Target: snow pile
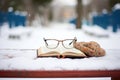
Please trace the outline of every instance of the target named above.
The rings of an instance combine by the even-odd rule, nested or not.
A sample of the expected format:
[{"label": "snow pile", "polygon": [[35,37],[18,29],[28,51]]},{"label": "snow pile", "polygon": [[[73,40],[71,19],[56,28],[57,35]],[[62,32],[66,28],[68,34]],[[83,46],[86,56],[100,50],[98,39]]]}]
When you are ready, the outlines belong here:
[{"label": "snow pile", "polygon": [[113,8],[113,10],[115,10],[120,9],[120,3],[117,3]]},{"label": "snow pile", "polygon": [[94,26],[88,26],[84,25],[83,28],[84,31],[89,34],[97,37],[108,37],[109,35],[109,33],[107,31],[100,27],[96,25]]}]

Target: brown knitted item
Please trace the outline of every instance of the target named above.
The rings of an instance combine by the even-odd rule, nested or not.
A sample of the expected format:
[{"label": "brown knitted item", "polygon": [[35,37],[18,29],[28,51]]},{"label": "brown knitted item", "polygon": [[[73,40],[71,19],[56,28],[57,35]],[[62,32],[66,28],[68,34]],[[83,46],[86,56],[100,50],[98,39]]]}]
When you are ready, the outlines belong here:
[{"label": "brown knitted item", "polygon": [[87,55],[87,56],[92,57],[98,57],[106,55],[105,54],[105,50],[102,48],[100,46],[97,42],[91,41],[89,42],[76,42],[74,45],[75,48],[78,49]]}]

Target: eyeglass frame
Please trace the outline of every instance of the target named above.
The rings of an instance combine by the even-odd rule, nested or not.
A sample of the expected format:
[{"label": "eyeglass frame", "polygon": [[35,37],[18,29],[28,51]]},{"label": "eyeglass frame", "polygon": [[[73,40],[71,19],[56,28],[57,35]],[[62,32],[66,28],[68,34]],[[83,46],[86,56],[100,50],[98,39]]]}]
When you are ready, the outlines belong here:
[{"label": "eyeglass frame", "polygon": [[[73,43],[74,44],[77,40],[77,38],[75,36],[74,39],[66,39],[62,40],[54,39],[49,39],[43,38],[44,41],[47,48],[52,49],[56,49],[59,45],[60,42],[62,42],[62,46],[67,49],[72,49],[70,48],[65,47],[64,43],[63,42],[67,40],[72,40],[71,45]],[[57,47],[52,48],[48,47],[47,39],[48,40],[53,40],[58,41],[58,42],[56,46]],[[70,43],[69,42],[69,44],[70,44]]]}]

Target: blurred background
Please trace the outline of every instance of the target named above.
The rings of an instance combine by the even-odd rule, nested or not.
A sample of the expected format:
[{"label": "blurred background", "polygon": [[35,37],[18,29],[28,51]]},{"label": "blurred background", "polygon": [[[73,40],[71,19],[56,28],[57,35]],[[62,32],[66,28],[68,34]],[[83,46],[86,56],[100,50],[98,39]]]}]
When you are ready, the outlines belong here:
[{"label": "blurred background", "polygon": [[[30,39],[38,38],[38,42],[40,42],[39,39],[48,35],[54,35],[54,37],[60,35],[62,36],[66,34],[72,35],[78,37],[79,40],[84,41],[90,40],[94,40],[98,41],[99,38],[104,40],[103,38],[109,39],[112,35],[113,37],[117,36],[118,37],[120,33],[120,0],[0,0],[0,38],[1,49],[5,44],[8,48],[8,45],[6,45],[7,41],[11,41],[16,42],[13,40],[19,40],[23,38],[24,37],[26,37],[26,41],[27,39],[31,40]],[[68,33],[73,31],[63,32],[62,35],[60,29],[74,30],[73,33]],[[49,29],[55,29],[57,30],[49,31],[51,30],[46,30],[46,28]],[[12,46],[14,44],[11,42]],[[33,41],[37,43],[35,45],[38,43],[35,41]],[[55,33],[50,33],[53,32]],[[84,35],[81,34],[83,33]],[[95,37],[90,37],[93,36]],[[81,37],[82,35],[82,39]]]},{"label": "blurred background", "polygon": [[[44,45],[43,38],[43,37],[48,38],[70,39],[76,37],[78,41],[95,41],[99,43],[105,50],[115,50],[120,49],[120,21],[120,0],[0,0],[0,49],[37,49],[40,47]],[[103,79],[106,80],[110,80],[110,78],[108,79]]]},{"label": "blurred background", "polygon": [[14,0],[0,0],[0,25],[1,27],[4,23],[8,23],[9,27],[9,28],[16,27],[20,25],[25,26],[33,26],[33,27],[37,25],[48,26],[49,24],[50,23],[54,21],[55,22],[63,22],[76,24],[76,28],[81,28],[81,26],[82,24],[93,25],[95,24],[101,26],[102,28],[107,29],[109,25],[110,26],[114,26],[116,28],[114,29],[113,30],[114,32],[118,31],[115,29],[118,28],[119,28],[120,22],[118,19],[120,18],[120,11],[117,9],[120,8],[120,0],[82,0],[18,0],[20,1]]}]

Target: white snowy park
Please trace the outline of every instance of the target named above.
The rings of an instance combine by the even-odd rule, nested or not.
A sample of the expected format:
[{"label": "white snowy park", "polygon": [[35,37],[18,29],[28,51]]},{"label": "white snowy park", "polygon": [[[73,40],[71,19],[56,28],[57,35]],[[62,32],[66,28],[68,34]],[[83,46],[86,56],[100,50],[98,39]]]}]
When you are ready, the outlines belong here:
[{"label": "white snowy park", "polygon": [[[17,2],[14,0],[8,2],[4,0],[1,0],[0,7],[0,71],[115,71],[119,73],[115,75],[114,73],[107,74],[110,76],[100,77],[99,80],[111,80],[113,76],[114,77],[119,78],[118,76],[120,72],[120,19],[120,2],[118,1],[108,0],[104,0],[103,2],[99,0],[77,0],[46,0],[45,2],[41,0],[36,1],[34,0],[22,0]],[[100,46],[102,48],[105,50],[105,55],[100,57],[96,57],[74,58],[76,59],[68,58],[45,57],[37,57],[37,53],[39,48],[45,47],[47,48],[45,44],[45,38],[48,39],[52,39],[57,40],[62,42],[57,47],[61,48],[65,47],[62,41],[63,40],[68,39],[72,39],[76,38],[78,43],[79,42],[88,42],[93,41],[97,42]],[[56,80],[69,80],[73,80],[73,79],[77,80],[81,80],[80,78],[53,78]],[[24,80],[42,80],[42,77],[41,79],[33,78],[27,78]],[[83,78],[82,80],[98,80],[98,78],[94,77],[90,79],[85,79]],[[11,78],[13,80],[20,80],[25,78]],[[0,80],[8,80],[9,78],[1,78],[0,76]],[[44,78],[44,80],[52,79],[53,80],[52,78]],[[109,75],[113,74],[112,76]]]}]

